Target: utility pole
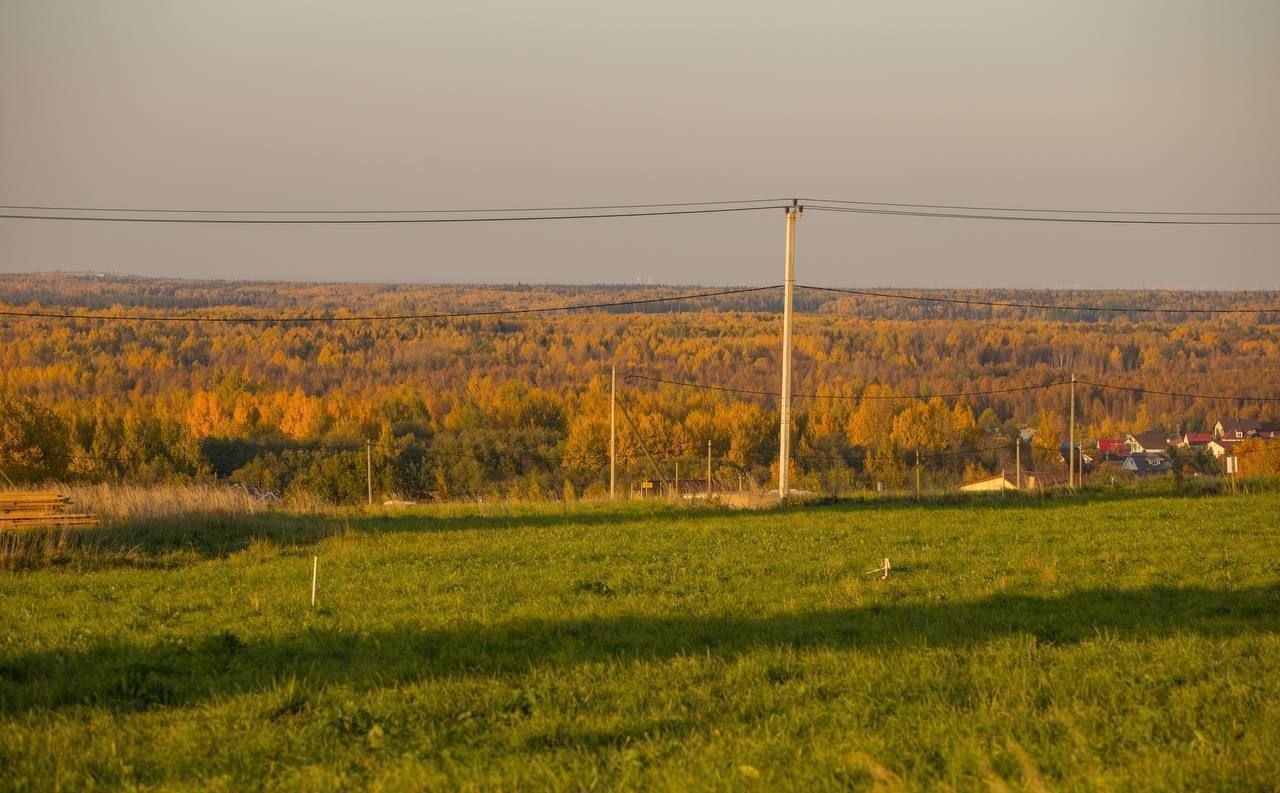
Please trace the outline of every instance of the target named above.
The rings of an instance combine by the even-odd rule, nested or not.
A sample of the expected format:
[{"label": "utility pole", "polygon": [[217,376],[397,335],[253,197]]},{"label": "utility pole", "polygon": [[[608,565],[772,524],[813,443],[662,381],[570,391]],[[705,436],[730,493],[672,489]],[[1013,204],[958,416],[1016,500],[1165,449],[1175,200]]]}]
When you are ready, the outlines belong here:
[{"label": "utility pole", "polygon": [[1068,452],[1069,462],[1069,487],[1073,489],[1076,485],[1075,473],[1076,469],[1075,438],[1075,390],[1076,376],[1074,371],[1071,378],[1071,386],[1069,430],[1069,448]]},{"label": "utility pole", "polygon": [[615,499],[616,473],[616,367],[611,367],[610,415],[610,442],[609,446],[610,464],[610,481],[609,496],[611,501]]},{"label": "utility pole", "polygon": [[786,209],[785,264],[784,293],[784,318],[782,360],[782,379],[780,401],[780,437],[779,498],[786,498],[789,493],[789,475],[791,408],[792,389],[791,378],[792,334],[792,314],[794,283],[795,224],[802,209],[794,198],[791,206]]},{"label": "utility pole", "polygon": [[674,494],[676,499],[678,499],[680,495],[679,484],[679,457],[675,456],[674,481]]},{"label": "utility pole", "polygon": [[711,440],[708,440],[707,447],[707,498],[709,503],[712,496],[712,444]]},{"label": "utility pole", "polygon": [[1021,431],[1019,430],[1016,440],[1016,485],[1018,490],[1022,490],[1022,470],[1020,458],[1021,444]]},{"label": "utility pole", "polygon": [[916,494],[918,501],[921,497],[921,481],[920,458],[919,448],[916,446],[915,453],[915,474]]},{"label": "utility pole", "polygon": [[373,502],[372,477],[372,466],[371,457],[372,441],[366,440],[367,475],[368,503],[371,506]]}]

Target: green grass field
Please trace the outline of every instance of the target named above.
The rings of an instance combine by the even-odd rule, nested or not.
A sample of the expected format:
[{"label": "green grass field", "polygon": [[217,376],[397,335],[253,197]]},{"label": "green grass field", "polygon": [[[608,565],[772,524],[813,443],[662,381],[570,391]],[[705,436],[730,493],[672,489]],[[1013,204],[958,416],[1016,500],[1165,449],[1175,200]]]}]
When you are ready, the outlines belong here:
[{"label": "green grass field", "polygon": [[[432,509],[384,515],[206,517],[106,529],[0,576],[0,788],[15,790],[646,789],[1277,790],[1280,776],[1280,494],[1201,498],[1164,496],[926,505],[890,501],[739,513],[636,504]],[[894,568],[887,582],[863,573],[888,556]],[[313,554],[319,556],[318,606],[309,606]]]}]

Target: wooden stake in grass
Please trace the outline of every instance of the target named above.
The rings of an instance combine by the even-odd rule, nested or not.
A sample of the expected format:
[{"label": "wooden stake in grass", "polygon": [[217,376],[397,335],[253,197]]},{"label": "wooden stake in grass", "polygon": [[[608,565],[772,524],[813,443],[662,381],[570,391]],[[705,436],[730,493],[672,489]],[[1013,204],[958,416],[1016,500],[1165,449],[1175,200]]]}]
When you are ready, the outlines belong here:
[{"label": "wooden stake in grass", "polygon": [[316,590],[318,567],[318,555],[313,558],[313,573],[311,591],[311,606],[314,607],[316,600]]},{"label": "wooden stake in grass", "polygon": [[883,561],[882,566],[865,572],[864,574],[873,574],[879,572],[883,573],[881,580],[886,580],[889,576],[889,571],[891,567],[890,562],[888,558],[884,558]]}]

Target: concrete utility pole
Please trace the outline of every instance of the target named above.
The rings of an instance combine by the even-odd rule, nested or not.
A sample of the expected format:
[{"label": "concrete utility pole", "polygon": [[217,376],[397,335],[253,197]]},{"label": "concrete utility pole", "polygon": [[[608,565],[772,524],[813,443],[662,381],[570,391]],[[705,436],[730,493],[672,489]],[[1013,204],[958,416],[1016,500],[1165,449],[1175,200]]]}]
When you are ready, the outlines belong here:
[{"label": "concrete utility pole", "polygon": [[1016,441],[1016,483],[1017,489],[1022,490],[1022,468],[1020,459],[1021,443],[1021,432],[1019,429]]},{"label": "concrete utility pole", "polygon": [[792,336],[792,313],[794,281],[795,224],[802,208],[794,198],[791,206],[786,209],[785,266],[784,293],[784,318],[782,360],[782,379],[780,401],[780,442],[779,497],[786,498],[789,493],[789,474],[792,389],[791,380]]},{"label": "concrete utility pole", "polygon": [[1077,485],[1075,476],[1076,466],[1075,441],[1075,390],[1076,376],[1073,372],[1071,379],[1071,388],[1069,430],[1069,448],[1068,452],[1069,462],[1069,487],[1073,488]]},{"label": "concrete utility pole", "polygon": [[368,504],[372,505],[373,501],[372,480],[372,466],[371,457],[372,441],[366,440],[367,472]]},{"label": "concrete utility pole", "polygon": [[610,463],[610,485],[609,494],[610,500],[615,500],[616,472],[616,367],[611,367],[610,417],[610,443],[609,447]]}]

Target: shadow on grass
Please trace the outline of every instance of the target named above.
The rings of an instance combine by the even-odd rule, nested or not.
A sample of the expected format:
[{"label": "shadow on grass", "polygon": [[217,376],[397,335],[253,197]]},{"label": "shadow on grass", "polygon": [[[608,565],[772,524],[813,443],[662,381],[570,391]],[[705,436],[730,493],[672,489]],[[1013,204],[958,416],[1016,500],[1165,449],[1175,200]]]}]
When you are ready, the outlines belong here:
[{"label": "shadow on grass", "polygon": [[254,514],[218,513],[196,513],[175,517],[146,518],[94,527],[50,527],[0,535],[0,570],[26,570],[60,567],[95,569],[118,567],[174,567],[202,559],[224,558],[260,542],[279,547],[308,547],[329,538],[339,536],[551,528],[556,527],[601,527],[636,522],[655,524],[678,522],[688,525],[707,520],[719,520],[747,514],[705,507],[683,508],[664,504],[645,508],[520,509],[509,511],[499,508],[492,514],[435,514],[425,511],[313,514],[266,512]]},{"label": "shadow on grass", "polygon": [[1054,598],[1007,595],[954,604],[908,604],[761,616],[622,616],[603,618],[521,620],[502,624],[426,629],[410,626],[370,633],[315,629],[265,642],[247,642],[227,631],[192,645],[160,644],[150,646],[106,643],[82,652],[36,652],[0,660],[0,712],[13,713],[87,705],[122,711],[176,705],[275,688],[282,680],[295,679],[310,691],[333,683],[368,690],[445,677],[523,676],[535,667],[567,668],[584,663],[671,659],[680,656],[711,656],[726,659],[761,650],[826,648],[878,653],[920,648],[965,648],[1010,635],[1033,637],[1041,646],[1068,645],[1103,635],[1120,639],[1149,638],[1186,634],[1216,637],[1280,632],[1280,584],[1237,590],[1156,587],[1133,590],[1085,590]]},{"label": "shadow on grass", "polygon": [[1176,490],[1171,487],[1152,490],[1085,489],[1076,493],[973,495],[954,493],[917,500],[909,497],[855,498],[804,504],[783,504],[763,511],[735,510],[703,505],[676,505],[666,502],[585,503],[562,508],[551,505],[470,505],[389,512],[344,511],[316,515],[285,513],[234,514],[224,513],[194,514],[171,518],[153,518],[100,527],[43,529],[0,538],[0,569],[21,570],[63,566],[75,569],[97,569],[115,567],[176,567],[201,559],[224,558],[259,542],[279,547],[304,548],[334,536],[553,528],[592,528],[642,522],[650,527],[693,526],[710,521],[777,520],[780,524],[793,517],[843,516],[862,512],[986,510],[1065,510],[1085,505],[1155,499],[1197,499],[1219,495],[1212,488],[1192,487]]}]

